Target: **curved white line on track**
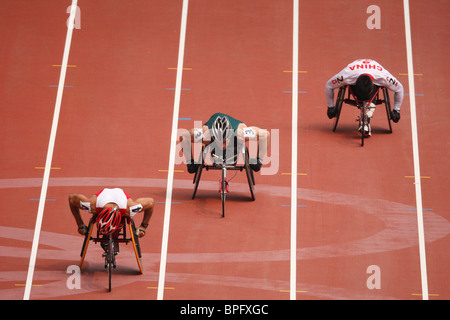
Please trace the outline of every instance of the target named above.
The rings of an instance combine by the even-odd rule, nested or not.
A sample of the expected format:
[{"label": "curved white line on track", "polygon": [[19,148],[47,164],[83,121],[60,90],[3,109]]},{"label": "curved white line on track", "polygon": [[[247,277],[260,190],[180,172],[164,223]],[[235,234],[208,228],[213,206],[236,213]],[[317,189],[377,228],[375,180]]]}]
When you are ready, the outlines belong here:
[{"label": "curved white line on track", "polygon": [[[300,254],[300,259],[307,259],[371,253],[395,250],[417,245],[417,240],[415,236],[417,230],[415,210],[410,210],[411,205],[380,199],[372,199],[354,195],[325,191],[302,188],[298,188],[298,198],[303,200],[331,204],[337,206],[353,206],[357,205],[362,214],[372,215],[384,223],[385,228],[379,232],[366,238],[350,241],[346,243],[333,244],[315,247],[301,248],[296,251]],[[112,186],[131,187],[164,188],[166,184],[166,179],[141,178],[114,178],[92,177],[76,177],[72,178],[51,178],[48,187],[89,186]],[[428,211],[425,220],[427,227],[427,242],[434,241],[443,237],[450,233],[450,224],[446,219],[432,211]],[[40,187],[41,183],[41,178],[21,178],[19,179],[0,179],[0,188]],[[265,194],[274,197],[290,197],[290,186],[277,186],[257,184],[256,189],[257,194]],[[275,251],[246,253],[256,260],[284,260],[288,251]],[[191,180],[184,180],[176,179],[174,183],[174,189],[185,189],[192,190],[193,185]],[[203,258],[207,255],[213,256],[217,255],[217,261],[228,261],[234,253],[202,253]],[[217,181],[202,181],[199,186],[199,190],[211,190],[217,187]],[[248,192],[248,184],[233,182],[233,192]],[[170,254],[173,260],[175,254]],[[196,260],[188,259],[191,263]],[[242,258],[242,253],[237,254]],[[187,253],[187,257],[192,255]],[[184,254],[176,254],[180,256]]]},{"label": "curved white line on track", "polygon": [[[35,283],[45,283],[42,287],[35,288],[32,293],[32,298],[36,299],[68,296],[70,295],[96,292],[96,299],[108,298],[106,291],[106,275],[101,258],[101,249],[97,246],[91,246],[82,272],[81,289],[77,290],[69,290],[66,286],[68,275],[64,272],[68,266],[79,262],[79,256],[81,237],[42,231],[40,246],[50,246],[56,249],[40,249],[38,253],[38,260],[51,260],[56,262],[50,267],[37,268],[35,275]],[[289,285],[289,281],[253,278],[227,275],[210,275],[175,273],[169,273],[166,280],[172,283],[184,283],[188,282],[200,285],[224,285],[241,288],[274,291],[285,290]],[[133,251],[125,246],[121,246],[121,251],[118,257],[118,268],[114,271],[121,277],[113,277],[113,283],[116,288],[136,282],[146,283],[158,281],[158,274],[159,254],[144,253],[142,258],[144,270],[144,275],[138,275]],[[168,262],[172,263],[243,262],[289,260],[289,249],[284,250],[219,254],[213,253],[193,253],[189,254],[173,253],[168,255]],[[326,299],[375,299],[380,298],[392,300],[396,297],[387,297],[380,293],[368,292],[351,292],[345,289],[305,283],[300,283],[297,287],[308,292],[314,296]],[[0,233],[4,238],[21,240],[32,239],[32,230],[28,229],[9,227],[0,227]],[[0,256],[20,258],[28,258],[30,250],[26,248],[8,247],[2,246],[0,250]],[[26,276],[26,271],[2,271],[0,275],[0,282],[21,283]],[[11,299],[20,298],[23,288],[17,287],[0,290],[0,299]],[[300,259],[310,259],[318,257],[316,253],[305,257],[305,252],[312,248],[299,249]],[[345,254],[341,250],[340,254]]]},{"label": "curved white line on track", "polygon": [[[383,222],[385,227],[381,231],[366,238],[354,240],[342,243],[297,249],[297,260],[304,260],[376,253],[403,249],[419,245],[416,236],[417,230],[415,210],[409,210],[410,205],[379,199],[371,199],[360,196],[302,188],[298,188],[298,198],[306,201],[321,202],[345,207],[357,205],[362,214],[372,215]],[[102,292],[105,284],[103,277],[83,277],[82,290],[67,290],[65,282],[68,276],[65,271],[70,264],[78,264],[82,237],[42,231],[38,259],[61,261],[55,264],[55,270],[46,271],[36,270],[35,281],[48,281],[43,291],[38,287],[33,290],[32,298],[45,298],[97,291]],[[290,249],[283,250],[217,253],[168,253],[168,263],[211,263],[270,261],[289,261]],[[87,186],[103,186],[107,185],[127,187],[165,188],[166,179],[134,178],[86,178],[51,178],[48,187]],[[115,278],[115,287],[137,281],[157,281],[158,277],[157,267],[160,259],[160,253],[143,253],[144,275],[133,276],[133,270],[137,268],[132,251],[126,247],[121,250],[118,269],[131,276]],[[263,279],[254,279],[250,281],[246,278],[214,275],[207,276],[180,274],[167,274],[167,281],[182,282],[188,278],[196,283],[217,284],[226,282],[239,287],[250,287],[245,283],[256,281],[255,288],[271,290],[286,289],[289,285],[288,281],[279,283]],[[429,210],[424,218],[427,229],[427,242],[433,242],[450,234],[450,224],[447,219]],[[25,178],[23,179],[0,179],[0,189],[15,188],[40,187],[42,178]],[[3,238],[27,241],[32,241],[33,230],[28,229],[0,226],[0,234]],[[351,298],[344,289],[325,287],[321,288],[305,284],[299,284],[297,288],[309,288],[315,296],[318,289],[321,293],[318,295],[325,298]],[[265,194],[275,197],[290,197],[290,187],[257,184],[256,194]],[[104,272],[101,259],[96,259],[95,250],[101,250],[93,246],[88,254],[86,275]],[[29,258],[30,248],[0,246],[0,257]],[[23,281],[27,272],[14,272],[0,272],[0,281]],[[24,289],[20,287],[0,290],[0,298],[9,299]],[[174,189],[192,189],[192,180],[174,180]],[[248,192],[248,184],[233,182],[233,192]],[[217,188],[217,181],[205,181],[200,182],[199,189]],[[56,249],[41,248],[47,245]]]}]

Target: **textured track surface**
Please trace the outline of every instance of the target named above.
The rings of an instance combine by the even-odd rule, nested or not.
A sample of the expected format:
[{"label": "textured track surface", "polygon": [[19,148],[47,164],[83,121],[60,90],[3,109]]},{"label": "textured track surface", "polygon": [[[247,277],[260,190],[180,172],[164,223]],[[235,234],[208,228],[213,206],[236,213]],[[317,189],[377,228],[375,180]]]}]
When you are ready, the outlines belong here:
[{"label": "textured track surface", "polygon": [[[122,1],[106,7],[103,1],[80,1],[80,29],[74,30],[35,268],[31,299],[156,299],[162,238],[182,1]],[[379,1],[382,28],[371,30],[366,27],[368,1],[324,1],[300,1],[298,147],[297,299],[421,299],[421,275],[419,256],[409,98],[405,94],[400,121],[389,135],[384,110],[377,110],[372,123],[372,136],[362,149],[355,121],[357,112],[345,105],[337,131],[332,133],[332,122],[326,117],[324,83],[352,60],[365,57],[377,60],[402,82],[408,95],[408,83],[402,1]],[[192,0],[189,4],[180,109],[179,129],[191,129],[196,121],[205,122],[214,112],[225,112],[247,123],[279,133],[279,154],[270,154],[277,173],[269,175],[256,174],[256,201],[251,201],[243,172],[231,179],[226,218],[222,218],[218,189],[219,171],[204,172],[196,199],[192,201],[193,182],[183,163],[175,166],[164,299],[289,299],[290,277],[290,210],[292,50],[292,1],[246,0],[219,1]],[[41,0],[32,4],[6,0],[0,4],[1,118],[0,198],[2,209],[0,256],[0,298],[22,300],[27,272],[60,70],[70,1]],[[450,71],[445,62],[448,54],[449,2],[426,3],[411,2],[411,20],[420,157],[429,299],[448,299],[450,295],[448,275],[450,218],[445,194],[449,175],[449,110],[443,102],[444,78]],[[122,187],[134,198],[150,196],[157,202],[147,236],[141,239],[143,275],[139,274],[131,245],[121,247],[113,277],[113,291],[108,293],[100,246],[90,245],[82,272],[80,289],[67,289],[68,266],[78,264],[82,241],[68,207],[67,195],[74,192],[90,195],[105,187]],[[369,290],[367,284],[369,266],[378,266],[382,288]]]}]

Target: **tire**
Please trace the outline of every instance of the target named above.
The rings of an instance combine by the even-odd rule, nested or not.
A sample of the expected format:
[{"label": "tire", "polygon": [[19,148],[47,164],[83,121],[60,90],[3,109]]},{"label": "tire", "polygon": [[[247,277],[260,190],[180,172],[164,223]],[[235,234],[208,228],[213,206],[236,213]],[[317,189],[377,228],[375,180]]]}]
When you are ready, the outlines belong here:
[{"label": "tire", "polygon": [[88,227],[88,232],[85,236],[82,247],[81,253],[80,269],[80,271],[82,267],[84,262],[87,251],[91,237],[92,232],[93,228],[93,223],[91,218]]},{"label": "tire", "polygon": [[113,248],[113,240],[111,235],[109,235],[108,244],[108,250],[106,256],[108,270],[109,278],[109,284],[108,291],[111,292],[112,286],[112,271],[114,255]]},{"label": "tire", "polygon": [[193,193],[192,198],[193,199],[195,198],[198,187],[200,180],[204,164],[204,147],[202,147],[202,151],[200,156],[201,158],[201,163],[197,170],[197,171],[195,174],[193,182],[195,184]]},{"label": "tire", "polygon": [[336,100],[336,104],[337,113],[335,117],[335,122],[333,128],[333,132],[335,132],[337,127],[337,126],[340,116],[344,100],[346,88],[348,87],[344,86],[340,88],[339,89],[338,94]]},{"label": "tire", "polygon": [[252,201],[256,200],[255,199],[254,188],[255,182],[254,178],[253,171],[250,167],[249,162],[249,152],[247,148],[245,150],[245,169],[250,192]]},{"label": "tire", "polygon": [[136,259],[140,273],[143,274],[143,270],[141,256],[141,251],[139,242],[139,238],[136,235],[136,230],[134,222],[131,218],[130,220],[129,227],[131,235],[132,242],[133,244],[133,248],[135,253]]},{"label": "tire", "polygon": [[226,192],[226,185],[225,168],[223,168],[222,171],[221,189],[222,210],[222,217],[225,217],[225,210]]},{"label": "tire", "polygon": [[391,116],[390,112],[391,112],[392,109],[391,108],[389,95],[388,90],[387,88],[383,88],[384,101],[387,115],[389,129],[389,133],[392,133]]}]

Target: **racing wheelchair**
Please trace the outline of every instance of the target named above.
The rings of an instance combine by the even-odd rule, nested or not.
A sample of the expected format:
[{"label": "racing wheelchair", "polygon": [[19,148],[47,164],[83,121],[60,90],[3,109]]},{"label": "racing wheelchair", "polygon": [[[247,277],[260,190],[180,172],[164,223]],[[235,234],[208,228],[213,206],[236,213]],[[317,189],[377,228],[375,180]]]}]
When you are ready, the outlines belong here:
[{"label": "racing wheelchair", "polygon": [[[123,243],[127,244],[130,242],[132,243],[136,258],[140,274],[143,273],[141,258],[141,253],[138,236],[136,234],[136,228],[133,219],[129,217],[122,217],[121,226],[117,231],[112,234],[106,235],[100,234],[98,226],[96,229],[96,236],[93,236],[94,224],[96,226],[97,214],[94,214],[89,221],[88,230],[87,234],[85,236],[81,252],[80,270],[81,270],[84,262],[89,244],[89,242],[100,243],[105,252],[101,256],[106,259],[104,267],[108,270],[109,282],[108,290],[110,293],[112,286],[111,288],[112,269],[116,267],[116,261],[115,257],[118,253],[118,247],[119,243]],[[126,234],[128,229],[129,235]]]},{"label": "racing wheelchair", "polygon": [[[193,182],[194,186],[194,191],[192,197],[193,200],[196,195],[202,174],[204,168],[206,171],[213,170],[221,170],[221,178],[219,181],[219,191],[222,203],[222,217],[225,217],[225,206],[226,198],[229,188],[229,181],[227,178],[227,170],[238,171],[245,171],[249,188],[251,200],[255,201],[255,194],[254,190],[255,182],[253,171],[250,167],[249,153],[248,148],[244,145],[238,145],[228,155],[225,150],[217,155],[211,143],[203,147],[199,156],[200,158],[198,162],[200,164],[194,176]],[[209,162],[205,162],[208,156],[209,155]]]},{"label": "racing wheelchair", "polygon": [[[336,100],[336,112],[335,121],[333,127],[333,132],[335,132],[337,127],[342,109],[343,103],[345,103],[358,108],[360,111],[360,115],[358,120],[361,128],[361,146],[364,146],[364,139],[368,137],[364,130],[365,126],[368,125],[367,109],[371,102],[376,105],[384,104],[384,102],[388,123],[389,130],[388,128],[389,133],[392,133],[391,116],[391,107],[388,89],[384,87],[378,87],[376,92],[371,100],[358,100],[351,90],[350,86],[345,85],[339,88],[338,94]],[[380,91],[383,95],[381,97]]]}]

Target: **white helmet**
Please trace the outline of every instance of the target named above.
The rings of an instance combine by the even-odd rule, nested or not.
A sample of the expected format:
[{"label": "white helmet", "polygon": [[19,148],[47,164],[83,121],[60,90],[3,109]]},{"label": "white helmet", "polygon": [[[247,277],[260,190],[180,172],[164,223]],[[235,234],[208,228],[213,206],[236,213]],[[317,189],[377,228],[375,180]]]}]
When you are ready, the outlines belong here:
[{"label": "white helmet", "polygon": [[234,135],[234,131],[228,118],[224,116],[218,116],[214,121],[211,128],[212,134],[216,142],[220,143],[232,138]]}]

